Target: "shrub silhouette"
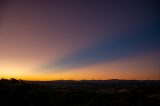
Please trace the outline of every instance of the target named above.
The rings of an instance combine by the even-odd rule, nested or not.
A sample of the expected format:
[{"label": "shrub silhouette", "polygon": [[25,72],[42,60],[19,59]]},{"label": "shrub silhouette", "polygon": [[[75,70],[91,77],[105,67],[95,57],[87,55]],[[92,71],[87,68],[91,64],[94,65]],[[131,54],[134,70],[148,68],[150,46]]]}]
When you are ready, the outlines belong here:
[{"label": "shrub silhouette", "polygon": [[159,92],[160,87],[160,83],[158,80],[155,84],[155,82],[148,82],[139,84],[139,82],[129,83],[129,85],[127,81],[127,83],[123,82],[123,84],[119,82],[114,87],[114,83],[102,83],[101,81],[97,82],[89,83],[84,81],[82,82],[68,82],[63,81],[63,83],[59,82],[55,82],[49,86],[47,81],[42,83],[38,82],[28,82],[12,78],[12,79],[9,80],[5,79],[1,79],[0,82],[0,106],[160,106],[160,90]]},{"label": "shrub silhouette", "polygon": [[51,101],[52,103],[52,99],[50,93],[49,93],[42,89],[32,89],[31,91],[27,92],[26,97],[25,95],[26,102],[28,102],[30,104],[35,104],[44,106],[45,104],[45,106],[48,105],[52,104]]}]

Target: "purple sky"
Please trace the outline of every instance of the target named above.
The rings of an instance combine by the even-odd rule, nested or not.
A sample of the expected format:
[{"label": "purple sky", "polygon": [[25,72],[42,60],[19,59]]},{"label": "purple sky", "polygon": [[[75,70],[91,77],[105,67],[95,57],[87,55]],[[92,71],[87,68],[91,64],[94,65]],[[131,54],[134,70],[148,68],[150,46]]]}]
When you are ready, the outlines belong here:
[{"label": "purple sky", "polygon": [[110,79],[114,78],[125,79],[159,79],[159,62],[160,42],[159,44],[160,36],[158,26],[159,26],[158,15],[158,6],[156,0],[82,0],[64,0],[60,1],[58,0],[1,0],[0,3],[0,77],[5,77],[9,78],[12,77],[24,79],[37,80],[67,79]]}]

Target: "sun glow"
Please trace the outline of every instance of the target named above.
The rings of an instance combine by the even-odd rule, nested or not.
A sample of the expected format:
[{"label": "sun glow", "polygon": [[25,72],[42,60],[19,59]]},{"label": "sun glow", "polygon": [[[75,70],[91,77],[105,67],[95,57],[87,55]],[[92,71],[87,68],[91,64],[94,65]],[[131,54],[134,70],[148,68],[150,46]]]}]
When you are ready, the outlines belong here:
[{"label": "sun glow", "polygon": [[25,70],[24,68],[10,67],[0,67],[0,76],[4,78],[12,78],[10,77],[19,78],[23,78],[23,76],[25,76],[29,74],[29,71]]}]

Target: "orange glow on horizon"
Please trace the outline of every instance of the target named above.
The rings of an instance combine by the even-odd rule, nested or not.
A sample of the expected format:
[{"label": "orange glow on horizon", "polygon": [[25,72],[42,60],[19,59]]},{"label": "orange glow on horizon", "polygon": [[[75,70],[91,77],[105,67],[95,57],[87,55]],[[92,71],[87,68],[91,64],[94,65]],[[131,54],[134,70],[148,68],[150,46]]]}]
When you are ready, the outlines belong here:
[{"label": "orange glow on horizon", "polygon": [[157,67],[152,64],[153,59],[151,54],[149,55],[141,56],[130,58],[120,60],[111,62],[107,62],[99,64],[92,65],[90,66],[82,67],[75,69],[70,69],[66,70],[66,69],[58,71],[50,70],[44,70],[43,72],[32,70],[32,68],[27,68],[27,66],[19,67],[14,67],[10,68],[6,66],[0,67],[0,77],[3,78],[13,78],[25,80],[84,80],[82,79],[89,80],[98,80],[117,79],[124,79],[151,80],[159,80],[159,72]]}]

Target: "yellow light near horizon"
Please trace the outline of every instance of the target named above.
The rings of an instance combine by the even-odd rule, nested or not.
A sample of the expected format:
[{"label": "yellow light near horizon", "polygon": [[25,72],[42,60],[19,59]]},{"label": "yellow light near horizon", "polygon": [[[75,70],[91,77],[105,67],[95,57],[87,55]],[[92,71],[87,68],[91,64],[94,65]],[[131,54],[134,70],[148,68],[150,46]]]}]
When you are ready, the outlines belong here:
[{"label": "yellow light near horizon", "polygon": [[107,62],[96,64],[91,65],[83,67],[80,67],[72,69],[63,69],[63,68],[59,70],[55,69],[45,70],[34,70],[36,65],[23,64],[15,63],[5,63],[0,64],[0,78],[13,78],[25,80],[84,80],[82,79],[91,80],[95,80],[120,79],[139,79],[143,80],[148,79],[156,80],[159,79],[159,69],[157,65],[152,63],[154,63],[155,59],[151,56],[150,55],[146,57],[144,56],[136,57],[124,59],[110,62]]},{"label": "yellow light near horizon", "polygon": [[0,77],[3,78],[22,78],[30,73],[29,72],[28,70],[27,72],[27,68],[25,71],[25,68],[9,67],[0,67]]}]

